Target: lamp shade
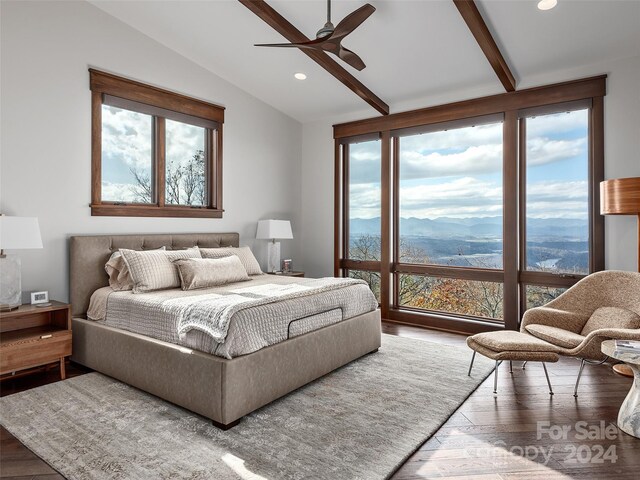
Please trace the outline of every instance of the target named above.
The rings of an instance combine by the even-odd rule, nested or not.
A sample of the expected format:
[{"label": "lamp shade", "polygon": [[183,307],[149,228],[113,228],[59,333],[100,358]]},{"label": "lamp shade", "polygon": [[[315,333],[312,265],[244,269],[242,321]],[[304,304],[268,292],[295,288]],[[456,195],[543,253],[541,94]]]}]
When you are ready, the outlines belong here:
[{"label": "lamp shade", "polygon": [[601,215],[633,215],[640,214],[640,177],[630,177],[617,179],[607,180],[600,183],[601,205]]},{"label": "lamp shade", "polygon": [[258,222],[256,238],[259,239],[292,239],[293,237],[290,221],[280,220],[262,220]]},{"label": "lamp shade", "polygon": [[36,217],[26,217],[8,216],[2,215],[0,218],[0,249],[35,249],[43,247],[40,232],[38,220]]}]

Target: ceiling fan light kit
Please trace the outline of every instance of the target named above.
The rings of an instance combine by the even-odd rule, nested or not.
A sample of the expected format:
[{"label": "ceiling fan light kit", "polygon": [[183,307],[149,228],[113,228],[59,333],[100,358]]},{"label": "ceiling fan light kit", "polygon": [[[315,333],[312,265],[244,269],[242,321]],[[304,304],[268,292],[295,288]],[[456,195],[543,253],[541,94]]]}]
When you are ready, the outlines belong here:
[{"label": "ceiling fan light kit", "polygon": [[305,42],[297,43],[271,44],[257,44],[254,46],[269,47],[294,47],[302,49],[313,49],[323,51],[334,54],[346,63],[359,71],[363,70],[366,66],[360,57],[352,51],[342,46],[341,41],[351,33],[369,17],[377,9],[369,4],[365,4],[348,15],[334,27],[331,21],[331,0],[327,0],[327,21],[324,25],[316,34],[316,39]]}]

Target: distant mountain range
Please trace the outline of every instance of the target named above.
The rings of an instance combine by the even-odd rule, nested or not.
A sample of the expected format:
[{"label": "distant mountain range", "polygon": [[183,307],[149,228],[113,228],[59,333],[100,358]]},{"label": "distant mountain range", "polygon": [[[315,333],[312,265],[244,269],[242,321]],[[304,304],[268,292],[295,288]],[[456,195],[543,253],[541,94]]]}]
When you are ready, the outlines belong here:
[{"label": "distant mountain range", "polygon": [[[434,238],[454,238],[465,239],[474,238],[483,239],[502,238],[502,217],[477,217],[463,218],[441,217],[434,219],[423,219],[410,217],[400,219],[400,231],[403,236],[420,236]],[[556,239],[575,241],[588,241],[588,221],[584,219],[569,219],[555,218],[545,219],[535,218],[529,220],[527,224],[528,240],[541,241]],[[349,230],[351,236],[368,235],[380,235],[380,217],[368,219],[356,218],[351,219]]]}]

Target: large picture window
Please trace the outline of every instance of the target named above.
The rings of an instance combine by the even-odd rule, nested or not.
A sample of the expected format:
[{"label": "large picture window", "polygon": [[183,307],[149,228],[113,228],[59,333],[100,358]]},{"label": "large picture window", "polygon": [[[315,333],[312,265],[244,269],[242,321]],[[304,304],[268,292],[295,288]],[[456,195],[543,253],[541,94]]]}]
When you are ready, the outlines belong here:
[{"label": "large picture window", "polygon": [[221,107],[94,70],[90,70],[92,95],[92,215],[200,217],[222,217],[222,125],[225,110]]},{"label": "large picture window", "polygon": [[516,329],[524,310],[550,301],[586,275],[603,268],[604,239],[597,187],[603,176],[602,132],[604,77],[599,77],[367,120],[334,126],[337,148],[336,192],[337,218],[336,274],[367,280],[380,302],[384,317],[393,320],[468,332],[503,328]]}]

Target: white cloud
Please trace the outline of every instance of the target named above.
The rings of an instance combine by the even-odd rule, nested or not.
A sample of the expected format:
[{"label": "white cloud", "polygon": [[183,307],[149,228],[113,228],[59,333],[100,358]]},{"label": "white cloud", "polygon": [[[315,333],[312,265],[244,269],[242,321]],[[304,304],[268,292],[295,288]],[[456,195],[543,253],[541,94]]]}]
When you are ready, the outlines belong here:
[{"label": "white cloud", "polygon": [[435,152],[424,155],[417,151],[407,150],[401,150],[400,157],[400,174],[401,180],[427,178],[432,178],[461,175],[470,175],[502,171],[502,144],[484,144],[476,146],[471,146],[462,152],[446,154]]},{"label": "white cloud", "polygon": [[548,115],[543,115],[535,117],[531,117],[527,119],[527,134],[531,137],[547,137],[552,135],[565,134],[580,128],[586,132],[588,125],[588,110],[576,110],[578,111],[564,112]]},{"label": "white cloud", "polygon": [[151,171],[152,153],[152,116],[138,113],[114,107],[103,105],[102,112],[102,143],[103,161],[108,170],[110,160],[120,160],[131,168],[147,172]]},{"label": "white cloud", "polygon": [[527,216],[534,218],[588,218],[588,181],[573,181],[557,182],[547,181],[545,182],[537,182],[527,186]]},{"label": "white cloud", "polygon": [[[400,137],[401,179],[433,178],[450,176],[495,173],[502,171],[502,147],[503,127],[502,123],[496,123],[409,136]],[[588,124],[588,116],[585,110],[527,118],[527,161],[530,166],[559,162],[582,155],[587,156],[587,136],[571,139],[554,139],[559,135],[583,129],[586,135]],[[378,182],[380,178],[380,141],[370,141],[350,146],[351,183],[367,183]]]},{"label": "white cloud", "polygon": [[465,217],[477,217],[501,215],[502,209],[502,188],[492,183],[480,181],[471,177],[464,177],[452,181],[435,185],[420,185],[400,189],[400,195],[401,217],[435,218],[443,216],[464,218]]},{"label": "white cloud", "polygon": [[204,150],[205,132],[204,128],[173,121],[167,119],[166,124],[166,154],[167,162],[173,161],[173,162],[184,165],[191,160],[198,150]]},{"label": "white cloud", "polygon": [[468,146],[488,144],[501,144],[503,136],[503,124],[500,122],[491,124],[466,127],[445,130],[418,135],[405,136],[400,138],[400,147],[404,150],[423,150],[426,148],[432,150],[458,148]]},{"label": "white cloud", "polygon": [[[503,191],[502,187],[494,183],[482,181],[472,177],[463,177],[452,181],[435,185],[420,185],[403,188],[400,193],[401,217],[436,218],[445,216],[461,218],[472,217],[497,216],[502,214]],[[527,198],[527,218],[586,218],[588,213],[587,181],[573,181],[571,182],[540,182],[528,185]],[[381,208],[379,184],[357,184],[350,187],[350,218],[371,218],[380,216]]]},{"label": "white cloud", "polygon": [[350,218],[371,218],[380,217],[381,213],[381,190],[379,184],[356,184],[350,186],[349,199],[349,214]]},{"label": "white cloud", "polygon": [[541,165],[565,160],[577,157],[582,154],[586,157],[586,138],[581,138],[573,140],[551,140],[545,137],[537,137],[528,139],[527,146],[527,165],[532,166]]},{"label": "white cloud", "polygon": [[102,200],[105,201],[128,202],[133,202],[135,198],[133,191],[133,184],[102,182]]}]

